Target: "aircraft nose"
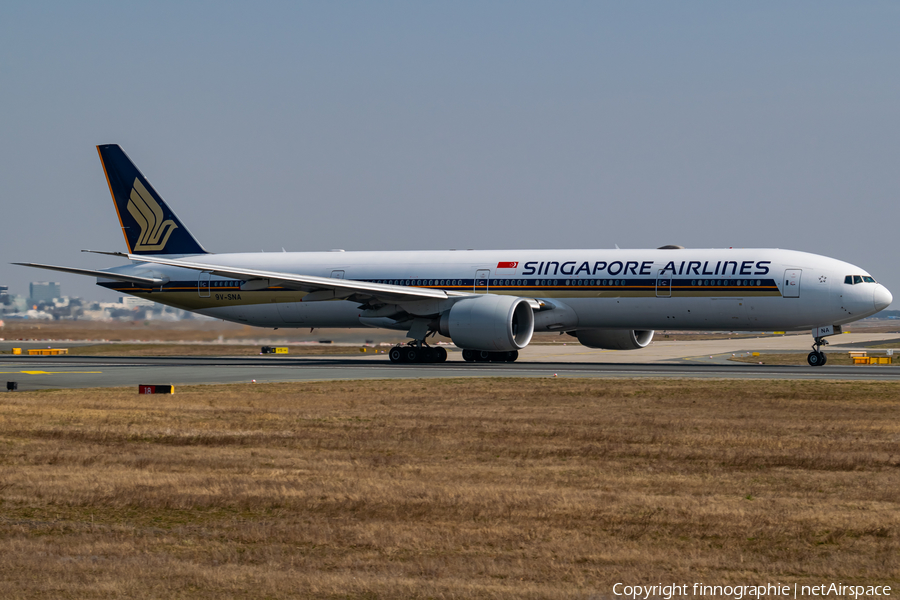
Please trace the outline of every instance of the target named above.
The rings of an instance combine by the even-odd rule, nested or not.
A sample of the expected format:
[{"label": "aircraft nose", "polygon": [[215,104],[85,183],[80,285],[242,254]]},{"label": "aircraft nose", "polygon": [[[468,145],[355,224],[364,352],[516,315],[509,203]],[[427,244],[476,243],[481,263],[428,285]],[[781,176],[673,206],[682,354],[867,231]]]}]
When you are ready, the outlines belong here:
[{"label": "aircraft nose", "polygon": [[874,305],[876,310],[879,311],[889,306],[893,301],[892,295],[886,287],[880,284],[877,284],[873,293],[874,299]]}]

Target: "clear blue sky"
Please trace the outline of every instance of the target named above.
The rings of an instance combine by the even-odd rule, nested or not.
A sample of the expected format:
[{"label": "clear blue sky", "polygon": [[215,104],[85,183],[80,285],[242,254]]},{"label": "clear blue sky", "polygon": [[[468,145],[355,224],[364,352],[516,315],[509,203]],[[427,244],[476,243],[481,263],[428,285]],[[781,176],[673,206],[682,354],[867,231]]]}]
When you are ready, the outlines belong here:
[{"label": "clear blue sky", "polygon": [[113,258],[78,254],[79,249],[125,250],[94,145],[118,142],[210,251],[583,247],[784,247],[846,259],[867,269],[900,297],[900,276],[895,263],[900,182],[900,3],[546,2],[283,2],[226,3],[4,2],[0,5],[0,282],[25,295],[29,280],[59,280],[67,294],[113,299],[89,279],[10,266],[16,260],[101,268],[117,264]]}]

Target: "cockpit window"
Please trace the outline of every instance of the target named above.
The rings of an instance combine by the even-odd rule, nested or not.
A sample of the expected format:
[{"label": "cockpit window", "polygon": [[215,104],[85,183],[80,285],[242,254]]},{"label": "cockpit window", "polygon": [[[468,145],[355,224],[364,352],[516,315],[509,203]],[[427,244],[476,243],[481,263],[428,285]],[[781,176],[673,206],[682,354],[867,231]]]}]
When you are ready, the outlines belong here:
[{"label": "cockpit window", "polygon": [[875,279],[870,276],[848,275],[845,278],[844,283],[849,285],[865,283],[877,283]]}]

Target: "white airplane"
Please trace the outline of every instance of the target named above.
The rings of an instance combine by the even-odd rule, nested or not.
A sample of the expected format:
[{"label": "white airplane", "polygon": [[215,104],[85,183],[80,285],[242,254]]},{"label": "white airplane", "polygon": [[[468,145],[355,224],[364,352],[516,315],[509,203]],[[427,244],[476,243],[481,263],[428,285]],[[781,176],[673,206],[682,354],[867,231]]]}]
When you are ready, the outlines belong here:
[{"label": "white airplane", "polygon": [[815,342],[807,361],[813,366],[826,364],[820,347],[845,324],[874,314],[892,304],[892,294],[861,268],[839,260],[803,252],[775,249],[687,249],[677,246],[638,250],[552,250],[253,253],[213,254],[203,249],[118,145],[100,145],[98,150],[129,252],[99,252],[129,259],[130,264],[102,271],[29,263],[15,264],[97,277],[99,286],[212,317],[262,327],[374,327],[405,331],[411,342],[392,348],[389,355],[393,362],[442,362],[448,357],[444,348],[428,346],[426,338],[438,332],[452,339],[466,361],[514,361],[536,332],[566,332],[589,348],[629,350],[648,346],[656,329],[733,330],[811,330]]}]

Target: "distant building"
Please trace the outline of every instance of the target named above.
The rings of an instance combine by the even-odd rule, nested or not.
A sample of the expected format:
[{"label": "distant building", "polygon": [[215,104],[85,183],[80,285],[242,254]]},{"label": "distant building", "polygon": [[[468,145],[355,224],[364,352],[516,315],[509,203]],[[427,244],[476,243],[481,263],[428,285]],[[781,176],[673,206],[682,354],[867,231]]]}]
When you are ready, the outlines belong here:
[{"label": "distant building", "polygon": [[148,299],[131,296],[127,296],[125,297],[120,297],[119,300],[124,306],[128,308],[143,307],[152,307],[156,306],[156,303]]},{"label": "distant building", "polygon": [[61,297],[59,282],[31,282],[29,288],[30,292],[29,303],[34,304],[41,302],[50,302],[55,299]]}]

